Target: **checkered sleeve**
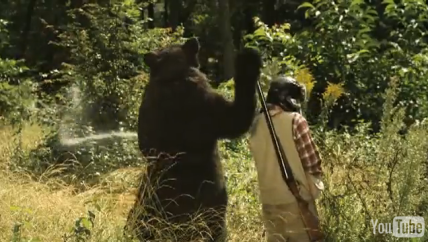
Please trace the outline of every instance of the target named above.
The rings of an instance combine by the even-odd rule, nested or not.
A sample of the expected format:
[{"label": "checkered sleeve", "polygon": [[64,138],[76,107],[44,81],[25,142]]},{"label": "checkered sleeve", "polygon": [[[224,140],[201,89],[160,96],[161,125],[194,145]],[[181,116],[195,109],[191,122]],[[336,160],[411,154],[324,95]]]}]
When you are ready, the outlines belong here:
[{"label": "checkered sleeve", "polygon": [[304,169],[307,172],[313,175],[322,175],[323,172],[321,166],[322,159],[317,147],[311,135],[308,124],[305,118],[301,114],[297,113],[296,114],[293,119],[293,130],[295,143]]}]

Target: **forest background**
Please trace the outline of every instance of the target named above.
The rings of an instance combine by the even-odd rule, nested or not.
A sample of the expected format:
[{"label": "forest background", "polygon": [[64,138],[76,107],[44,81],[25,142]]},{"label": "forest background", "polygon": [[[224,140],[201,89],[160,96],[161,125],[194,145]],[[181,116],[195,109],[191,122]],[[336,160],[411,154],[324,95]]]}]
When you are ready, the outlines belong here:
[{"label": "forest background", "polygon": [[[147,68],[142,61],[144,53],[174,43],[182,43],[186,37],[198,36],[202,47],[200,55],[201,69],[208,74],[214,87],[228,98],[233,99],[233,62],[235,51],[245,46],[257,47],[262,53],[265,63],[261,80],[265,90],[271,79],[280,74],[291,75],[306,86],[310,97],[304,109],[323,157],[326,190],[318,202],[323,227],[329,241],[399,241],[389,234],[374,234],[371,220],[390,223],[395,216],[418,215],[428,219],[428,201],[427,169],[428,153],[428,92],[427,88],[428,56],[427,47],[428,7],[424,0],[315,0],[308,2],[296,0],[212,0],[171,0],[155,1],[131,0],[2,0],[0,7],[0,241],[126,241],[122,232],[127,213],[132,205],[139,175],[145,165],[138,152],[135,133],[139,105],[148,79]],[[263,235],[255,169],[247,146],[247,138],[221,141],[221,151],[231,196],[228,217],[230,241],[261,241]],[[400,241],[428,241],[426,234],[424,238],[404,239]]]}]

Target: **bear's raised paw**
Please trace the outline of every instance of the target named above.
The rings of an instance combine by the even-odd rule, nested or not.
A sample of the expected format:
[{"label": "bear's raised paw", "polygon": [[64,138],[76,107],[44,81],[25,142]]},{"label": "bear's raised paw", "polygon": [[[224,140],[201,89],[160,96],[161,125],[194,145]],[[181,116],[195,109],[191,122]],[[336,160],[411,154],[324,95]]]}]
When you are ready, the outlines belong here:
[{"label": "bear's raised paw", "polygon": [[261,54],[256,49],[250,48],[245,48],[238,52],[236,61],[238,65],[242,65],[243,64],[247,67],[258,69],[260,69],[261,68],[263,63],[262,61]]},{"label": "bear's raised paw", "polygon": [[235,73],[240,76],[250,77],[251,78],[258,77],[260,74],[263,63],[262,61],[261,54],[257,50],[250,48],[245,48],[238,52],[238,53],[236,57],[235,64]]}]

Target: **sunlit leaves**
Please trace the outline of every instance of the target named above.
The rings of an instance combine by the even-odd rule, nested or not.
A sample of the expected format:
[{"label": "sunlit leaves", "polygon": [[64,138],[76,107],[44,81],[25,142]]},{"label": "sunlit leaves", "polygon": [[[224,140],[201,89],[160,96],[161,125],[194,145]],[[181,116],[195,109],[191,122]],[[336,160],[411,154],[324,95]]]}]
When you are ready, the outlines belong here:
[{"label": "sunlit leaves", "polygon": [[311,93],[313,88],[316,83],[316,82],[313,77],[308,68],[301,68],[296,71],[295,78],[298,82],[304,84],[306,88],[307,92],[307,96],[310,96]]}]

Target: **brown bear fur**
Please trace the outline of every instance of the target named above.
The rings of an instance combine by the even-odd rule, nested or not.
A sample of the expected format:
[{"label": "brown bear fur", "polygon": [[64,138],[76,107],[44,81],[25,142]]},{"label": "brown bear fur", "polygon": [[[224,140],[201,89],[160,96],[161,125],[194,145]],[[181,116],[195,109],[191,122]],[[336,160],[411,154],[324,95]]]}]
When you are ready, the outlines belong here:
[{"label": "brown bear fur", "polygon": [[[182,45],[173,45],[145,55],[145,63],[150,69],[150,80],[146,87],[139,111],[138,128],[139,147],[149,162],[146,174],[141,184],[136,202],[128,217],[128,225],[132,218],[142,222],[146,226],[161,227],[160,222],[149,222],[154,218],[162,218],[168,222],[183,225],[191,220],[188,215],[204,211],[209,217],[203,219],[209,229],[207,231],[211,238],[205,241],[225,241],[226,237],[225,217],[228,200],[222,167],[218,151],[217,140],[226,138],[231,139],[239,137],[249,130],[256,108],[256,82],[259,78],[262,62],[258,52],[251,49],[244,49],[238,53],[235,63],[235,100],[231,103],[211,88],[205,75],[199,71],[198,53],[200,48],[197,39],[192,38]],[[140,241],[153,241],[157,237],[150,228],[137,228],[132,220]],[[175,241],[190,241],[190,232],[185,232]],[[160,184],[151,195],[146,192],[148,184],[153,185]],[[175,229],[172,234],[177,236],[182,233]],[[135,212],[144,206],[142,214]]]}]

